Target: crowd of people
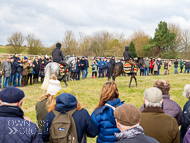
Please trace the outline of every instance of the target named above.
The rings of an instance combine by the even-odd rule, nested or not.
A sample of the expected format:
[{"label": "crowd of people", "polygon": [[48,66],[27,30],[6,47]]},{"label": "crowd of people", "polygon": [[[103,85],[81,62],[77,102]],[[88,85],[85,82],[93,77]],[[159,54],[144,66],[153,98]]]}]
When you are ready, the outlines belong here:
[{"label": "crowd of people", "polygon": [[[75,92],[69,88],[62,88],[60,83],[54,74],[52,74],[46,94],[41,95],[35,106],[37,122],[37,125],[33,123],[31,119],[25,116],[22,107],[23,98],[25,97],[24,92],[20,89],[13,87],[8,87],[0,91],[0,124],[1,142],[36,143],[48,142],[65,143],[73,142],[86,143],[87,141],[87,137],[93,138],[97,136],[96,141],[97,143],[112,142],[125,143],[123,142],[136,143],[190,143],[190,84],[185,85],[184,89],[183,96],[189,99],[184,106],[183,111],[182,111],[180,106],[174,101],[170,99],[170,83],[164,79],[160,79],[155,82],[152,87],[145,89],[143,96],[142,105],[140,109],[131,104],[126,103],[119,98],[119,91],[117,85],[113,80],[105,83],[102,88],[99,101],[91,116],[89,114],[87,110],[83,108],[76,96]],[[181,124],[181,130],[178,129]]]}]

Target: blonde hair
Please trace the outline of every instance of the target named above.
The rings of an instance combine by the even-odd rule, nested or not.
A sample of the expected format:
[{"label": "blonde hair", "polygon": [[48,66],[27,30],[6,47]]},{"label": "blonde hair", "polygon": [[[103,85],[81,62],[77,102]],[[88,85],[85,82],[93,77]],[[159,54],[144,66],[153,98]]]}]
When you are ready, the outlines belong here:
[{"label": "blonde hair", "polygon": [[101,93],[99,102],[97,108],[100,108],[105,105],[105,102],[109,100],[113,100],[114,98],[118,98],[119,96],[118,88],[115,82],[113,81],[109,82],[106,82],[103,86]]},{"label": "blonde hair", "polygon": [[[55,109],[56,105],[56,98],[61,94],[65,93],[69,93],[75,96],[74,91],[72,89],[68,88],[64,88],[60,90],[55,94],[57,95],[52,95],[48,97],[48,101],[46,103],[46,108],[48,112],[50,112]],[[81,110],[82,108],[80,102],[79,103],[78,98],[76,98],[77,100],[77,110]]]},{"label": "blonde hair", "polygon": [[183,96],[189,99],[190,99],[190,84],[186,84],[184,88],[184,90],[182,94]]},{"label": "blonde hair", "polygon": [[50,78],[54,80],[57,80],[57,76],[56,78],[55,74],[52,74]]}]

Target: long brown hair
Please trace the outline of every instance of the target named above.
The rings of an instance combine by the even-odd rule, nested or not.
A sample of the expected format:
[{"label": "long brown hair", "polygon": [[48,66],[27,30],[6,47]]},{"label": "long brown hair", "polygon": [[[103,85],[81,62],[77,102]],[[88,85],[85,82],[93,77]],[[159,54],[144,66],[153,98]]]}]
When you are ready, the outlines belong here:
[{"label": "long brown hair", "polygon": [[109,82],[106,82],[103,86],[101,93],[99,102],[97,108],[100,108],[105,105],[105,102],[109,100],[117,99],[119,96],[118,88],[115,82],[113,81]]}]

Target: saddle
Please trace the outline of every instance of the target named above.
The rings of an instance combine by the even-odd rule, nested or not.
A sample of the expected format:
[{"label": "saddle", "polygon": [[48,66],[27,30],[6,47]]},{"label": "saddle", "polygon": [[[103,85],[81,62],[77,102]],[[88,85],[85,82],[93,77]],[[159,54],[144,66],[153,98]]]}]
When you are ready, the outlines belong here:
[{"label": "saddle", "polygon": [[68,67],[66,67],[61,64],[59,64],[59,69],[61,77],[62,76],[69,73],[69,71]]},{"label": "saddle", "polygon": [[133,73],[137,73],[137,69],[136,64],[132,73],[131,68],[132,68],[131,64],[127,63],[125,64],[124,65],[124,71],[126,74]]}]

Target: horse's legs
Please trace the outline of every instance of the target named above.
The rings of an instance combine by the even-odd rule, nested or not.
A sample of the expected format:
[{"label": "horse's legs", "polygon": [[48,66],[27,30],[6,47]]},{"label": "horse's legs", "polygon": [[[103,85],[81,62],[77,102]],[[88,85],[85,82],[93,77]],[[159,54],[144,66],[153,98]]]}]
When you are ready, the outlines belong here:
[{"label": "horse's legs", "polygon": [[65,84],[65,88],[69,85],[67,83],[68,75],[65,75],[63,78],[63,80]]},{"label": "horse's legs", "polygon": [[136,88],[137,86],[137,80],[134,74],[134,78],[136,83]]},{"label": "horse's legs", "polygon": [[129,88],[130,88],[133,77],[133,74],[131,74],[131,80],[130,78]]}]

